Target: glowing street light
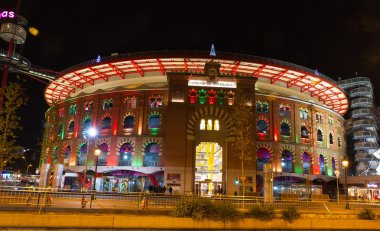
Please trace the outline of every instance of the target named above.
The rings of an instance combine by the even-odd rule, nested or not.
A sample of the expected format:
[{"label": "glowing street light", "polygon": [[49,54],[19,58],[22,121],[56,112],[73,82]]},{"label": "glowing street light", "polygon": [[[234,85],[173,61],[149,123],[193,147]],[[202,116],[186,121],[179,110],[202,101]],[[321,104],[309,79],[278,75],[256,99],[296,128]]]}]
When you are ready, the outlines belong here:
[{"label": "glowing street light", "polygon": [[89,148],[90,142],[90,138],[92,138],[96,137],[97,133],[97,130],[95,128],[91,127],[87,130],[87,136],[86,134],[87,142],[87,147],[85,163],[85,169],[83,182],[84,184],[84,190],[86,186],[87,171],[88,163],[87,164],[88,160]]},{"label": "glowing street light", "polygon": [[346,200],[346,204],[345,209],[349,209],[348,196],[347,178],[348,166],[349,164],[348,160],[344,159],[343,161],[342,159],[342,165],[344,169],[345,173],[345,188]]}]

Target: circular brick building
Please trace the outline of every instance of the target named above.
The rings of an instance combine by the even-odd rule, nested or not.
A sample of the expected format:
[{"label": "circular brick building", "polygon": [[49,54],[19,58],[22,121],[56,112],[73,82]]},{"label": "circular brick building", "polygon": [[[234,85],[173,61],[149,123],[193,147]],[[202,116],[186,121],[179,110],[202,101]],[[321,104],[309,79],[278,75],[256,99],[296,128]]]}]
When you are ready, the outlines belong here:
[{"label": "circular brick building", "polygon": [[[134,192],[149,189],[159,191],[172,187],[174,193],[194,193],[198,195],[211,195],[217,193],[241,193],[241,161],[234,155],[235,125],[229,114],[238,90],[245,93],[254,113],[252,131],[255,135],[254,141],[253,160],[245,164],[247,192],[261,192],[263,184],[263,164],[270,163],[273,170],[275,193],[289,193],[300,194],[310,189],[317,194],[323,193],[319,184],[335,179],[334,172],[345,152],[344,120],[342,116],[347,110],[348,104],[346,96],[333,80],[324,75],[310,69],[278,60],[254,56],[226,53],[211,56],[205,52],[170,51],[127,54],[92,60],[64,70],[45,90],[45,98],[50,107],[46,113],[47,125],[45,129],[41,160],[41,185],[52,184],[56,187],[71,189],[94,186],[95,165],[97,165],[96,189],[102,191]],[[92,137],[88,133],[88,128],[95,128],[98,134]],[[97,147],[102,151],[98,158],[93,154]]]}]

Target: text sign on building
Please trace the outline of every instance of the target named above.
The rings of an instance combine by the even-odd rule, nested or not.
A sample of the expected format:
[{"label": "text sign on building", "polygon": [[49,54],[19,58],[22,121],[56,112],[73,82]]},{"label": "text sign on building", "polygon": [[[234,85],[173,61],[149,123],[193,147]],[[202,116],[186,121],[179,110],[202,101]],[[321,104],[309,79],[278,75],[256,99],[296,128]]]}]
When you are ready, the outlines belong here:
[{"label": "text sign on building", "polygon": [[213,82],[208,82],[204,80],[189,80],[188,85],[189,86],[209,87],[224,88],[236,88],[236,84],[235,82],[219,81],[215,83]]},{"label": "text sign on building", "polygon": [[6,11],[0,11],[0,19],[13,18],[15,17],[15,15],[14,11],[8,11],[4,10]]}]

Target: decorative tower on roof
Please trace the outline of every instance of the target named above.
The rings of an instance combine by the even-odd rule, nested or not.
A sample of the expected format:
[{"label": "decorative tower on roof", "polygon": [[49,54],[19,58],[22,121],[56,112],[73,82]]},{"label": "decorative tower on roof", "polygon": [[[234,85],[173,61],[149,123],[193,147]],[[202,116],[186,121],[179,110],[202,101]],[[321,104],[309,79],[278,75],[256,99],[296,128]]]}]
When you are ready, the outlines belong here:
[{"label": "decorative tower on roof", "polygon": [[214,44],[212,44],[210,52],[210,56],[216,56],[216,52],[215,49]]}]

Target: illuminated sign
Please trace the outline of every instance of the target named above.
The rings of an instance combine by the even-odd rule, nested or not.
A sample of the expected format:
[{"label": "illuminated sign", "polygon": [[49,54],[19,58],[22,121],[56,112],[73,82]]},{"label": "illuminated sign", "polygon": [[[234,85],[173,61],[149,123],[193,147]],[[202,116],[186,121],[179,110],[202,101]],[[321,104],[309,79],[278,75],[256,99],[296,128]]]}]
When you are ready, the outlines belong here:
[{"label": "illuminated sign", "polygon": [[13,18],[15,17],[15,13],[12,11],[2,11],[0,14],[0,19],[9,18]]},{"label": "illuminated sign", "polygon": [[208,82],[204,80],[189,80],[188,85],[189,86],[209,87],[226,88],[236,88],[236,84],[235,82],[219,81],[215,83],[213,82]]},{"label": "illuminated sign", "polygon": [[368,186],[366,187],[371,188],[377,188],[377,184],[370,183],[366,185]]}]

